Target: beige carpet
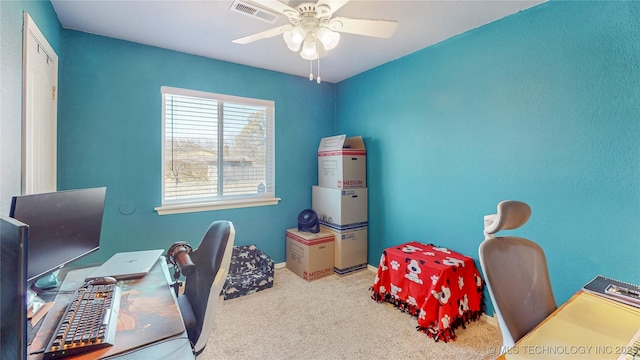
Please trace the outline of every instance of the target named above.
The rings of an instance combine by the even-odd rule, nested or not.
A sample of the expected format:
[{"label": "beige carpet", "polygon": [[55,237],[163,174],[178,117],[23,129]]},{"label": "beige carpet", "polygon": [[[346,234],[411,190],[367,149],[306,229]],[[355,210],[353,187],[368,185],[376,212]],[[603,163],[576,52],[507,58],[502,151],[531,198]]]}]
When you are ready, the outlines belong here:
[{"label": "beige carpet", "polygon": [[369,298],[369,289],[376,274],[368,269],[342,277],[333,275],[310,282],[306,282],[285,268],[275,270],[275,280],[273,288],[232,300],[222,301],[217,311],[215,325],[204,353],[203,359],[412,359],[494,359],[487,349],[499,347],[501,340],[498,328],[482,320],[468,324],[466,329],[457,329],[458,340],[449,343],[435,342],[424,334],[415,330],[416,319],[388,304],[375,302]]}]

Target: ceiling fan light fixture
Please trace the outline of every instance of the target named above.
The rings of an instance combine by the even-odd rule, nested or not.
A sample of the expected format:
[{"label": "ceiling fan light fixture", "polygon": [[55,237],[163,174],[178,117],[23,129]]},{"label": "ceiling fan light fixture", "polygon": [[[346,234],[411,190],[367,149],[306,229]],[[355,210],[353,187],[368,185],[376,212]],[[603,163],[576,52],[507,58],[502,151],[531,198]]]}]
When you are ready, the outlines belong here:
[{"label": "ceiling fan light fixture", "polygon": [[291,30],[292,36],[292,41],[301,44],[304,40],[306,36],[306,31],[300,26],[296,26]]},{"label": "ceiling fan light fixture", "polygon": [[306,32],[303,28],[299,26],[295,26],[290,30],[285,31],[283,34],[283,38],[289,49],[296,52],[299,50],[306,36]]},{"label": "ceiling fan light fixture", "polygon": [[302,43],[295,43],[291,40],[291,36],[290,32],[286,31],[283,35],[285,42],[289,50],[296,52],[299,50],[300,50],[301,44]]},{"label": "ceiling fan light fixture", "polygon": [[300,54],[301,57],[306,60],[314,60],[318,58],[317,44],[314,38],[310,37],[308,37],[308,38],[304,40]]},{"label": "ceiling fan light fixture", "polygon": [[332,31],[327,28],[323,26],[318,29],[316,33],[318,40],[322,43],[325,50],[328,51],[334,49],[338,45],[340,38],[340,33]]}]

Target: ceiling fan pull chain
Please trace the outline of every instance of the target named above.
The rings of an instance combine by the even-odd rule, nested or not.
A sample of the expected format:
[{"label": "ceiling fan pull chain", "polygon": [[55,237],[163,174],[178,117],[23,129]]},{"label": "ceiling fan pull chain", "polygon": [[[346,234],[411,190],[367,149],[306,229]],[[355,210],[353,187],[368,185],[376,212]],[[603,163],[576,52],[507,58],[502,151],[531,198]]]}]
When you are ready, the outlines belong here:
[{"label": "ceiling fan pull chain", "polygon": [[321,83],[320,70],[320,57],[318,57],[317,62],[317,83],[319,84]]},{"label": "ceiling fan pull chain", "polygon": [[310,60],[310,70],[309,79],[311,82],[314,78],[312,70],[312,60]]}]

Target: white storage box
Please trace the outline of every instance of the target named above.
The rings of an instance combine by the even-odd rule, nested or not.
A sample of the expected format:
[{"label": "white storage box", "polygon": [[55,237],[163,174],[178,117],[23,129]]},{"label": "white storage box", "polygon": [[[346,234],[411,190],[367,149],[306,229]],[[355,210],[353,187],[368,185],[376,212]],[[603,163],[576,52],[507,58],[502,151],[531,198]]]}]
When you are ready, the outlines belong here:
[{"label": "white storage box", "polygon": [[345,230],[338,230],[321,224],[321,230],[333,233],[335,237],[334,264],[334,271],[340,275],[345,275],[363,269],[367,267],[367,260],[368,242],[367,238],[368,232],[368,227],[366,226]]},{"label": "white storage box", "polygon": [[317,213],[320,223],[342,230],[355,227],[368,226],[367,209],[367,204],[368,188],[354,189],[339,189],[316,186],[312,186],[312,208]]},{"label": "white storage box", "polygon": [[364,142],[361,136],[346,138],[346,134],[337,136],[322,138],[318,150],[318,186],[342,189],[361,188],[366,188],[366,151]]}]

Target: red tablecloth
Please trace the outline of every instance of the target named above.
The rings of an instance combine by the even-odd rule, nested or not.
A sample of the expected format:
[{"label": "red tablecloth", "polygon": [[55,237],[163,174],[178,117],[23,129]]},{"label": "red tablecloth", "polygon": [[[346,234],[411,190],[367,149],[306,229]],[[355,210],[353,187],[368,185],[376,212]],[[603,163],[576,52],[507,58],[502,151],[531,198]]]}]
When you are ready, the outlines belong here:
[{"label": "red tablecloth", "polygon": [[417,317],[417,329],[424,332],[436,341],[442,340],[446,342],[456,338],[455,329],[480,318],[484,310],[483,293],[483,282],[472,258],[463,255],[442,247],[414,242],[410,242],[385,249],[381,257],[377,275],[371,290],[371,298],[378,302],[386,301]]}]

